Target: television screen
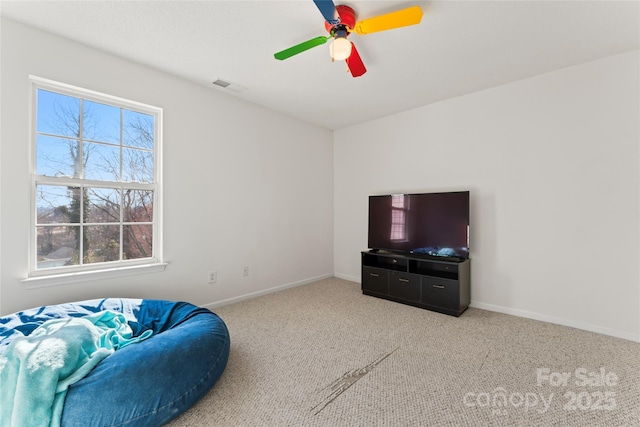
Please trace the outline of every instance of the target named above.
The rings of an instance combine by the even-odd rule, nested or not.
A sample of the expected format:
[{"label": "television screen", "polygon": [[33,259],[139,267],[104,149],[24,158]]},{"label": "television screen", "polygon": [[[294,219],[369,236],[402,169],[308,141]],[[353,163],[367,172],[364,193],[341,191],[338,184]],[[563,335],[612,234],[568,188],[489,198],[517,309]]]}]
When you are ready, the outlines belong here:
[{"label": "television screen", "polygon": [[469,191],[454,192],[369,196],[368,247],[372,249],[397,251],[443,257],[469,258],[468,240],[469,228]]}]

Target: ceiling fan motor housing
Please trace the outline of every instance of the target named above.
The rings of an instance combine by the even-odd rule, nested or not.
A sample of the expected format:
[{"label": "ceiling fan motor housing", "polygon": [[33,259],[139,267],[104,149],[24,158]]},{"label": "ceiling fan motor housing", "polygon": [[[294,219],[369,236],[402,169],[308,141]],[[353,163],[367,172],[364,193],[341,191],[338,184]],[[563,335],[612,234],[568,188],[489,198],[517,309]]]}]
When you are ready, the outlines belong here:
[{"label": "ceiling fan motor housing", "polygon": [[336,8],[340,18],[340,23],[336,25],[332,25],[327,21],[325,21],[325,28],[330,34],[337,31],[342,30],[344,31],[346,26],[347,35],[355,28],[356,20],[355,14],[354,10],[350,7],[345,5],[337,5]]}]

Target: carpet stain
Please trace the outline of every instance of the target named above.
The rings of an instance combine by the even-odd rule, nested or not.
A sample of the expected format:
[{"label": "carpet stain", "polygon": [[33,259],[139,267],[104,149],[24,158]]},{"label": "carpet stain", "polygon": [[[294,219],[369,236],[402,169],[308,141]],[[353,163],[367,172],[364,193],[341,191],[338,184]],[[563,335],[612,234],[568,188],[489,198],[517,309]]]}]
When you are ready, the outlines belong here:
[{"label": "carpet stain", "polygon": [[360,379],[365,376],[384,360],[400,348],[398,346],[397,348],[373,361],[363,367],[349,371],[323,389],[323,391],[329,391],[329,394],[325,397],[317,404],[311,410],[315,415],[319,414],[322,410],[339,396]]},{"label": "carpet stain", "polygon": [[490,353],[490,349],[485,356],[482,362],[482,363],[479,368],[478,371],[481,371],[484,366],[484,365],[487,360]]}]

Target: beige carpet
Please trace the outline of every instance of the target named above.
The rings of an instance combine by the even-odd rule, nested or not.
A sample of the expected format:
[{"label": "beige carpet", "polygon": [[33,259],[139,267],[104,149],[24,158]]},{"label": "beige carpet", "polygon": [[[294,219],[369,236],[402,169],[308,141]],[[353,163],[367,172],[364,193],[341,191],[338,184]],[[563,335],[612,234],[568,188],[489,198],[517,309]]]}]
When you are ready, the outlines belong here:
[{"label": "beige carpet", "polygon": [[561,326],[471,308],[458,318],[362,295],[358,284],[338,279],[327,280],[215,309],[229,327],[232,344],[228,366],[217,384],[199,403],[169,425],[173,427],[188,426],[596,426],[640,426],[640,344]]}]

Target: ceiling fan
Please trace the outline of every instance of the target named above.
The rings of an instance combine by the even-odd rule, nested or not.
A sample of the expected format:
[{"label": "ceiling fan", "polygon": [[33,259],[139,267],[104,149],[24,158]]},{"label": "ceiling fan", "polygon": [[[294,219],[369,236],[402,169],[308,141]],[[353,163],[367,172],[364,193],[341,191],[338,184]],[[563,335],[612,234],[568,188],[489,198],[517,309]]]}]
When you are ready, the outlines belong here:
[{"label": "ceiling fan", "polygon": [[335,5],[332,0],[313,0],[325,19],[325,27],[330,36],[320,36],[273,54],[276,59],[283,60],[325,43],[330,39],[333,39],[330,45],[330,52],[332,60],[346,60],[347,66],[353,77],[358,77],[366,73],[366,69],[360,57],[354,44],[347,39],[350,33],[355,32],[360,35],[403,27],[420,23],[423,13],[419,6],[414,6],[360,21],[356,21],[355,11],[350,7],[345,5]]}]

